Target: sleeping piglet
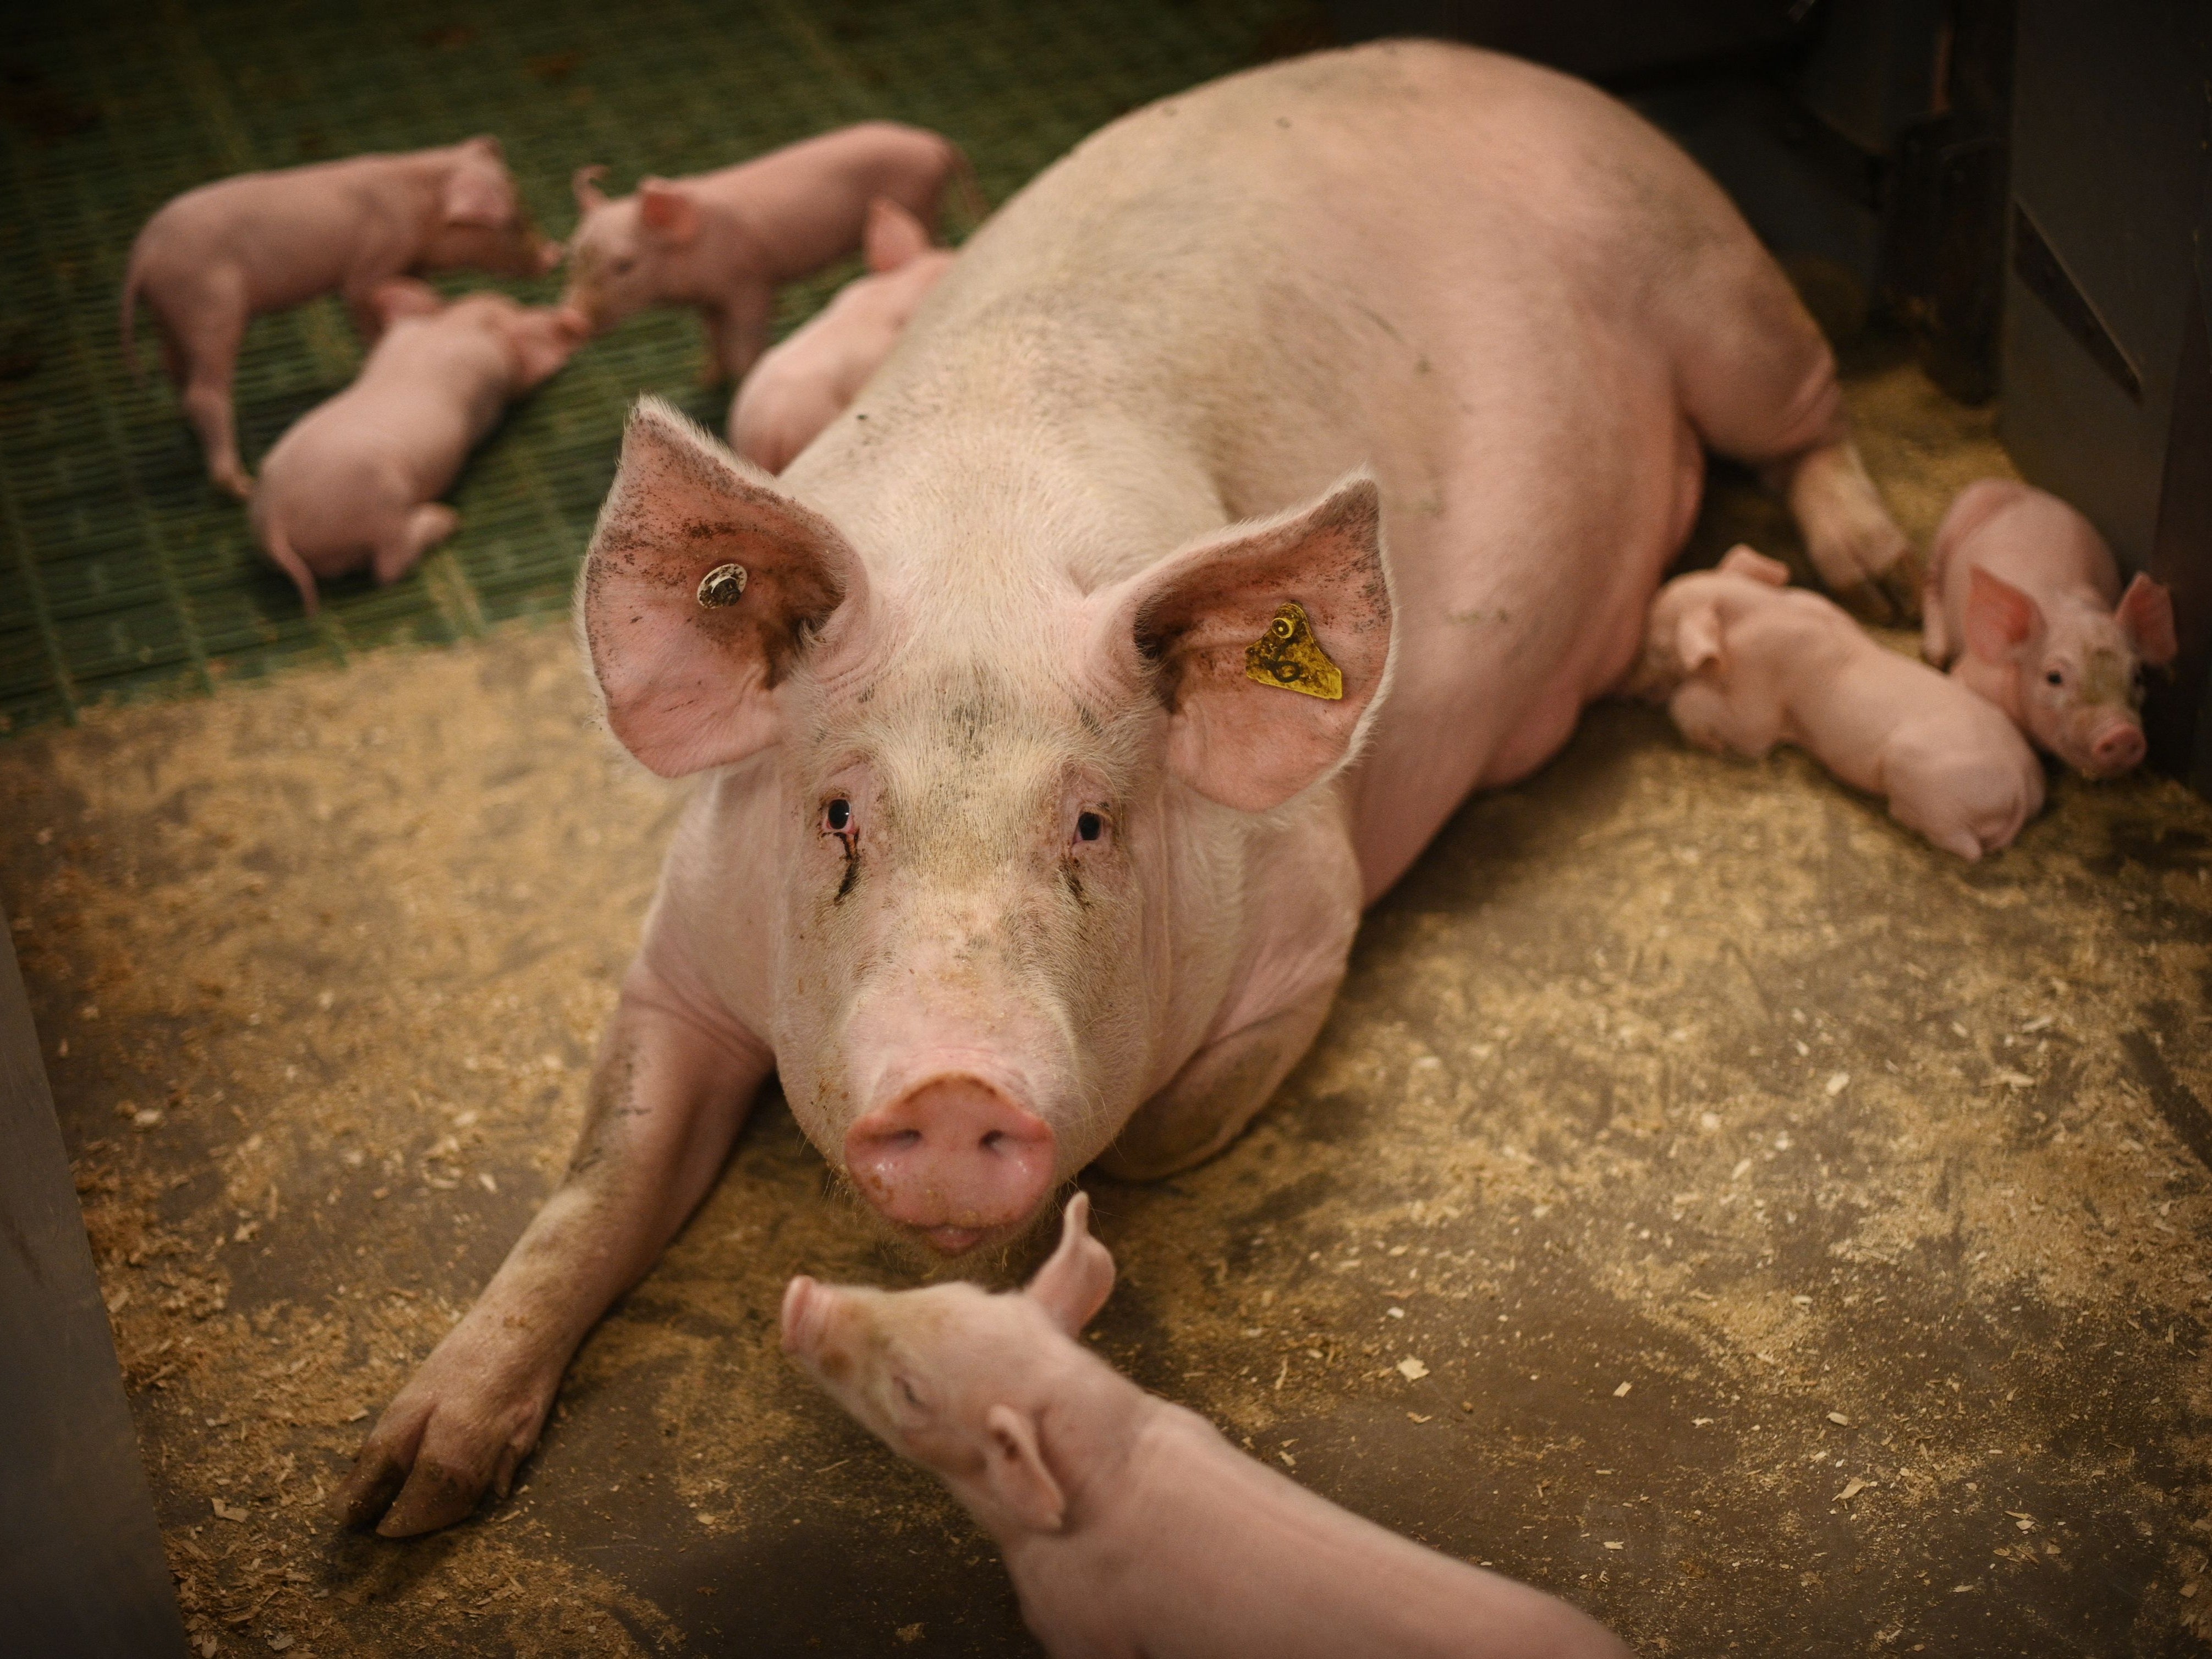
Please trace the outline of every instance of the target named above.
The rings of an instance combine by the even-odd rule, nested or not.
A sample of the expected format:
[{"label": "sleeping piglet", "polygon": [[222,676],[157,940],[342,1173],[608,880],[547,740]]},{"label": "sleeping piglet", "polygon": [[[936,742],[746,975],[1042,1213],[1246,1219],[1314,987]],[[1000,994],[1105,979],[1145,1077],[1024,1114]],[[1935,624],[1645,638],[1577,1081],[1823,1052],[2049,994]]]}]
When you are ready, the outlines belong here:
[{"label": "sleeping piglet", "polygon": [[1056,1659],[1624,1659],[1628,1650],[1603,1628],[1560,1600],[1431,1551],[1336,1507],[1235,1449],[1202,1417],[1145,1392],[1074,1340],[1113,1286],[1111,1256],[1087,1231],[1088,1199],[1079,1192],[1067,1203],[1058,1249],[1025,1290],[994,1295],[967,1283],[892,1292],[793,1279],[782,1304],[783,1344],[836,1401],[895,1450],[939,1474],[1000,1547],[1029,1626]]},{"label": "sleeping piglet", "polygon": [[2013,480],[1988,477],[1970,485],[1957,497],[1936,534],[1923,604],[1923,655],[2003,710],[2041,746],[2088,778],[2109,778],[2130,769],[2145,756],[2139,665],[2167,665],[2179,643],[2167,588],[2139,573],[2122,592],[2118,564],[2108,545],[2083,515],[2057,496]]},{"label": "sleeping piglet", "polygon": [[918,218],[886,197],[872,202],[862,246],[870,273],[847,284],[819,314],[758,361],[746,377],[729,414],[730,447],[771,472],[779,472],[847,407],[890,351],[923,299],[953,264],[954,252],[931,247],[927,229]]},{"label": "sleeping piglet", "polygon": [[1886,796],[1896,820],[1968,860],[2008,844],[2045,799],[2042,768],[2021,733],[1996,707],[1931,667],[1882,647],[1831,600],[1786,586],[1786,567],[1740,545],[1715,569],[1680,576],[1661,589],[1651,607],[1644,659],[1627,689],[1666,703],[1679,730],[1699,746],[1759,757],[1779,742],[1802,746],[1845,784]]},{"label": "sleeping piglet", "polygon": [[295,422],[268,453],[252,498],[251,521],[264,551],[293,579],[310,614],[317,609],[316,576],[331,577],[368,564],[381,584],[397,580],[458,526],[457,513],[435,499],[453,483],[472,448],[497,422],[508,402],[551,377],[582,341],[581,325],[563,308],[526,307],[501,294],[477,293],[446,305],[426,284],[403,278],[387,283],[372,298],[384,331],[352,385]]},{"label": "sleeping piglet", "polygon": [[573,187],[580,216],[568,244],[572,273],[563,302],[580,311],[597,334],[647,307],[677,303],[698,308],[709,341],[711,378],[738,380],[768,345],[776,287],[814,273],[859,248],[872,202],[886,197],[930,226],[948,179],[967,174],[965,158],[951,141],[924,129],[877,120],[839,129],[721,170],[677,179],[646,177],[634,195],[611,200],[598,187],[605,167],[586,167],[574,174]]},{"label": "sleeping piglet", "polygon": [[231,392],[235,362],[249,318],[338,291],[365,342],[374,340],[381,322],[371,298],[383,283],[406,272],[471,267],[514,276],[536,276],[558,264],[560,246],[532,230],[496,139],[485,135],[451,146],[401,154],[373,155],[219,179],[175,197],[149,219],[133,244],[122,297],[121,329],[124,354],[136,369],[133,332],[137,301],[143,296],[160,326],[167,373],[179,386],[185,413],[201,440],[211,479],[243,500],[252,486],[237,453]]}]

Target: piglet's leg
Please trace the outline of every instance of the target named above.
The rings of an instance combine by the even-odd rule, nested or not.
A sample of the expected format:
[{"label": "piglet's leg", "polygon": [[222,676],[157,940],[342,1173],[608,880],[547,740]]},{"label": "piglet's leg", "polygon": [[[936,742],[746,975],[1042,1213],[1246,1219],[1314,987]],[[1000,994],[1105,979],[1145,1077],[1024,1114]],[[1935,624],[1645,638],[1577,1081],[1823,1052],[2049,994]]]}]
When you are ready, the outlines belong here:
[{"label": "piglet's leg", "polygon": [[1853,441],[1843,436],[1766,469],[1769,481],[1784,494],[1806,540],[1808,555],[1836,600],[1864,622],[1902,625],[1919,616],[1926,575],[1922,560],[1888,514]]},{"label": "piglet's leg", "polygon": [[234,307],[213,305],[192,316],[187,329],[180,330],[175,337],[172,366],[180,360],[185,369],[180,398],[185,416],[201,441],[211,481],[241,501],[249,498],[253,483],[240,461],[236,441],[233,393],[235,362],[247,319],[242,302]]},{"label": "piglet's leg", "polygon": [[764,293],[758,295],[745,294],[721,306],[702,308],[701,315],[709,351],[704,377],[708,384],[737,383],[768,348],[772,330],[773,297]]},{"label": "piglet's leg", "polygon": [[452,535],[459,525],[459,515],[453,507],[435,501],[416,507],[378,545],[373,558],[373,571],[379,584],[388,585],[406,575],[428,552]]},{"label": "piglet's leg", "polygon": [[612,1300],[641,1279],[713,1183],[757,1089],[773,1067],[767,1051],[730,1027],[711,1026],[685,1010],[641,963],[632,968],[599,1056],[587,1119],[568,1172],[468,1314],[443,1340],[380,1416],[335,1501],[347,1522],[395,1537],[420,1534],[466,1517],[488,1488],[505,1496],[517,1467],[534,1447],[568,1359]]}]

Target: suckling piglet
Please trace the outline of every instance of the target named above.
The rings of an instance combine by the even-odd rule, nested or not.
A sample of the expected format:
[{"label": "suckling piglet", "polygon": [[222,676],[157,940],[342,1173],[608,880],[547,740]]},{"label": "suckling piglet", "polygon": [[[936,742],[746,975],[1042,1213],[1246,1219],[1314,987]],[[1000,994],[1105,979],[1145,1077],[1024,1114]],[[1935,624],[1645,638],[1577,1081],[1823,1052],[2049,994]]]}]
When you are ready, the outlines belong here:
[{"label": "suckling piglet", "polygon": [[729,414],[728,434],[731,448],[771,472],[779,472],[846,408],[896,343],[916,308],[955,260],[953,251],[932,247],[927,229],[917,217],[888,198],[872,202],[862,246],[870,273],[847,284],[819,314],[758,361],[744,381]]},{"label": "suckling piglet", "polygon": [[1780,742],[1803,747],[1845,784],[1887,797],[1893,817],[1933,842],[1970,860],[2009,843],[2045,799],[2041,765],[2011,721],[1994,705],[1937,671],[1882,647],[1832,602],[1804,590],[1788,588],[1786,567],[1740,545],[1715,569],[1681,576],[1662,586],[1652,605],[1644,659],[1628,689],[1666,704],[1679,730],[1699,746],[1759,757]]},{"label": "suckling piglet", "polygon": [[318,607],[316,581],[368,565],[381,584],[397,580],[458,526],[456,512],[436,500],[459,473],[471,449],[496,424],[508,402],[544,382],[563,365],[583,337],[580,324],[564,308],[526,307],[501,294],[479,292],[447,305],[426,285],[404,278],[384,285],[374,298],[385,331],[351,386],[307,413],[282,435],[266,456],[252,499],[251,520],[264,550],[294,580],[310,614]]},{"label": "suckling piglet", "polygon": [[2147,748],[2140,718],[2140,664],[2163,666],[2173,661],[2178,644],[2170,595],[2166,586],[2139,573],[2122,592],[2118,566],[2109,546],[2083,515],[2055,495],[2015,481],[1988,477],[1968,486],[1955,500],[1936,534],[1923,604],[1923,654],[2006,712],[2039,745],[2089,779],[2113,777],[2140,763]]},{"label": "suckling piglet", "polygon": [[477,268],[510,276],[536,276],[558,264],[560,247],[532,230],[496,139],[484,135],[457,144],[408,153],[374,155],[221,179],[168,201],[142,228],[132,248],[120,305],[123,350],[136,369],[133,330],[137,301],[143,296],[160,327],[167,372],[180,389],[185,414],[200,438],[211,479],[243,500],[252,487],[237,452],[231,391],[235,362],[249,319],[338,291],[364,341],[374,341],[381,322],[371,298],[387,280],[410,271]]},{"label": "suckling piglet", "polygon": [[1024,1291],[998,1294],[957,1282],[899,1292],[791,1280],[782,1307],[783,1344],[836,1400],[895,1450],[939,1475],[1000,1547],[1028,1625],[1055,1659],[1625,1659],[1627,1650],[1602,1627],[1562,1601],[1423,1547],[1339,1508],[1236,1449],[1202,1417],[1143,1391],[1074,1340],[1113,1287],[1111,1256],[1087,1231],[1088,1198],[1079,1193],[1066,1205],[1059,1248]]},{"label": "suckling piglet", "polygon": [[967,172],[958,147],[936,132],[875,120],[833,131],[716,172],[678,179],[645,178],[632,196],[610,199],[598,187],[603,167],[579,168],[572,184],[580,216],[569,240],[570,280],[565,298],[599,333],[647,307],[678,303],[697,307],[708,337],[711,379],[738,380],[768,346],[776,287],[819,270],[859,248],[872,202],[886,197],[931,225],[947,181]]}]

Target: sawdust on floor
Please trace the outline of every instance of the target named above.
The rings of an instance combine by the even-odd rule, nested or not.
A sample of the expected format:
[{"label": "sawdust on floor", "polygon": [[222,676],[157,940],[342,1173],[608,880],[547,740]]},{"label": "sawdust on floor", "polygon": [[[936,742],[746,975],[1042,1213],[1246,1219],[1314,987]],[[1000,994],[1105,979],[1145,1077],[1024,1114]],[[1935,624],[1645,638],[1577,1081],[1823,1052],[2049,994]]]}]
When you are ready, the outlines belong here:
[{"label": "sawdust on floor", "polygon": [[[1688,751],[1650,710],[1609,706],[1529,785],[1472,803],[1367,924],[1338,1011],[1279,1099],[1223,1157],[1171,1182],[1092,1187],[1123,1279],[1097,1332],[1103,1352],[1300,1480],[1422,1539],[1568,1594],[1652,1652],[2166,1651],[2207,1602],[2206,1181],[2188,1146],[2212,1087],[2212,808],[2164,781],[2063,781],[2015,849],[1972,867],[1929,849],[1796,755],[1735,764]],[[585,1076],[682,793],[645,776],[598,734],[568,640],[550,629],[285,678],[210,702],[116,711],[0,749],[0,870],[181,1595],[201,1652],[1031,1652],[988,1545],[931,1480],[895,1462],[803,1383],[775,1352],[773,1312],[787,1274],[893,1283],[907,1271],[848,1216],[778,1103],[763,1103],[720,1184],[661,1265],[586,1344],[517,1497],[442,1534],[398,1545],[338,1532],[323,1508],[369,1419],[467,1304],[554,1180],[580,1118]],[[1923,544],[1960,484],[2006,467],[1989,424],[1878,353],[1850,386],[1871,470]],[[1790,544],[1774,507],[1723,477],[1694,550]]]}]

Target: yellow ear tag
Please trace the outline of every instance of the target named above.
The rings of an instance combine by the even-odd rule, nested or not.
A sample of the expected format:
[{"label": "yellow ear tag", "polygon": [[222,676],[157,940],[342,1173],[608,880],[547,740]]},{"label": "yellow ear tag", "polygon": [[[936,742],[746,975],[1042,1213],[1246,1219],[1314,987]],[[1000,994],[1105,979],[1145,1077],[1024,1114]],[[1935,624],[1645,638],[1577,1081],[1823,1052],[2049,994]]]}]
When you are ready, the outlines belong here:
[{"label": "yellow ear tag", "polygon": [[1278,611],[1266,634],[1246,649],[1248,678],[1259,682],[1330,701],[1341,700],[1344,692],[1342,673],[1320,646],[1312,631],[1306,612],[1296,602],[1285,602]]}]

